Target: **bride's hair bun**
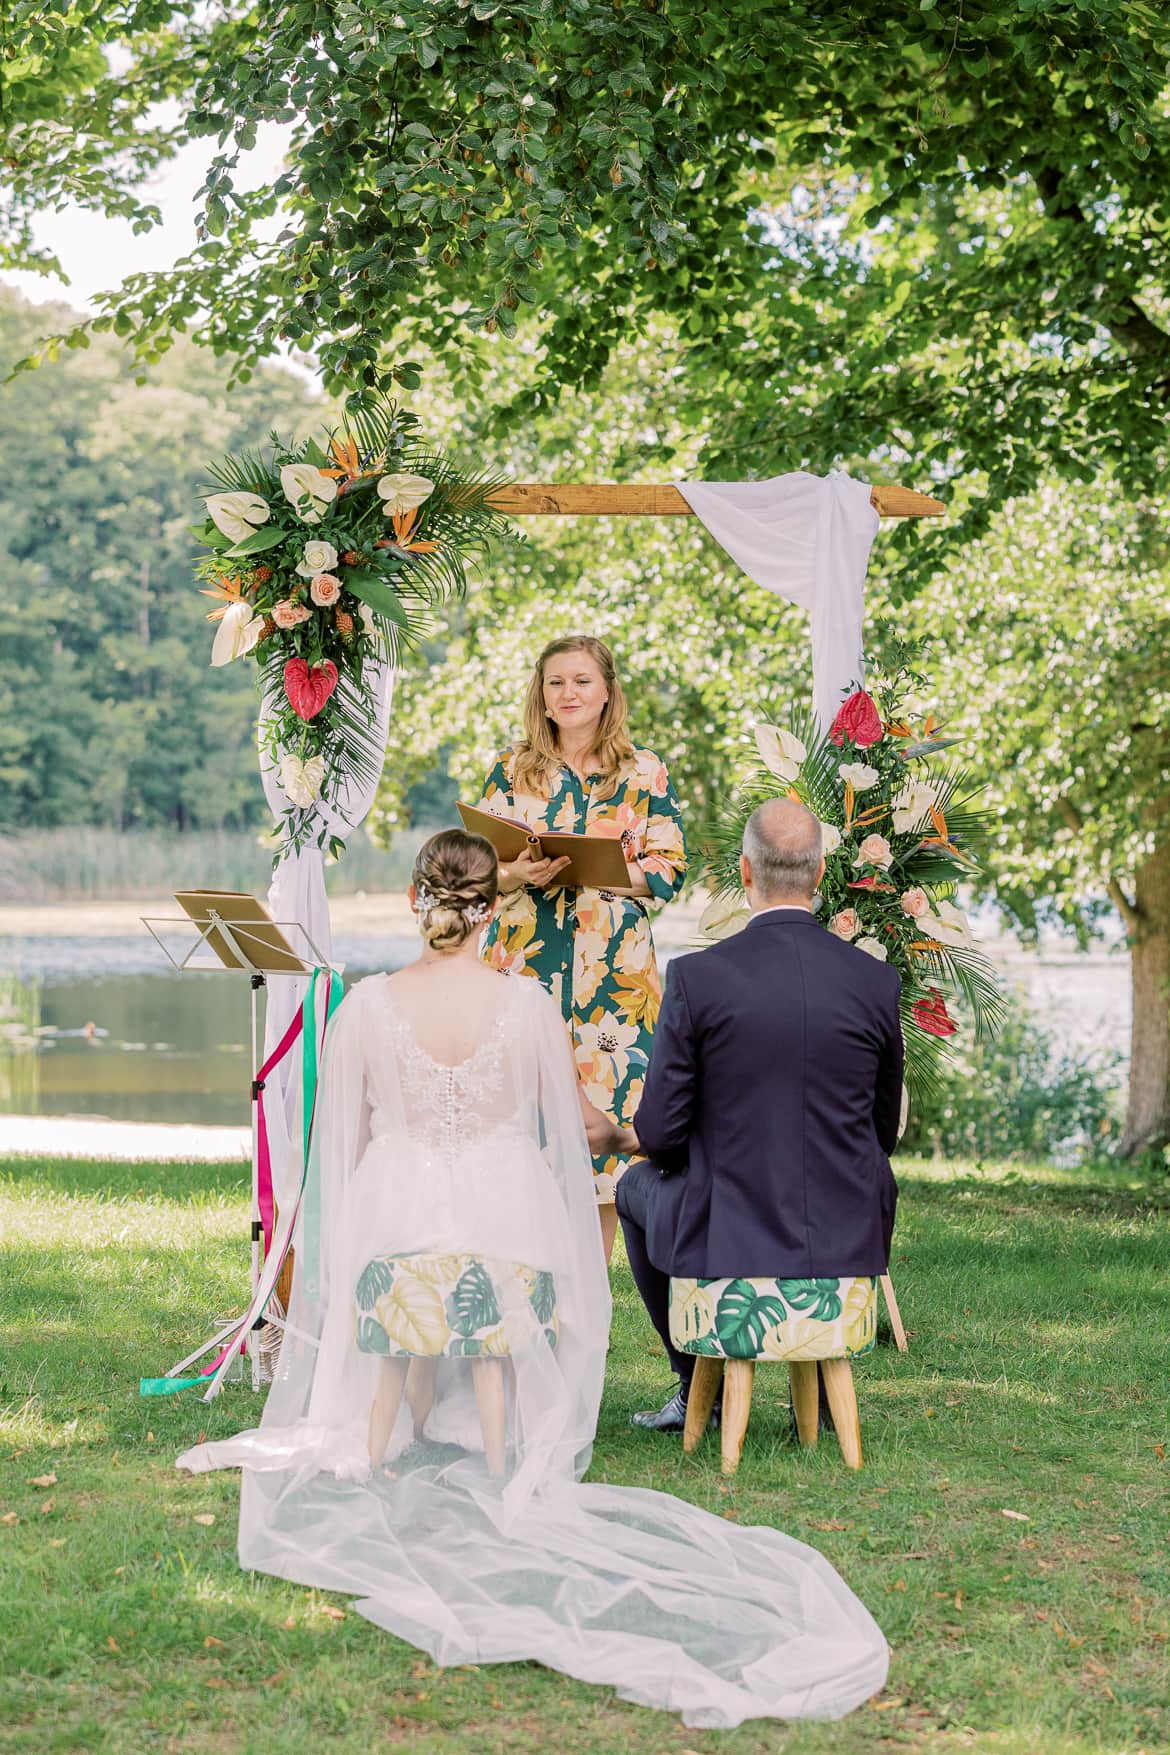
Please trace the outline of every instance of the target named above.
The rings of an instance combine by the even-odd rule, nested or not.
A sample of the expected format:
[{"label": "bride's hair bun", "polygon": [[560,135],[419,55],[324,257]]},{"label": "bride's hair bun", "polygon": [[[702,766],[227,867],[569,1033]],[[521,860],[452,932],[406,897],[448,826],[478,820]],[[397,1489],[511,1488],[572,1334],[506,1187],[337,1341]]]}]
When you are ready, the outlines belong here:
[{"label": "bride's hair bun", "polygon": [[434,835],[418,850],[412,874],[422,937],[431,948],[444,953],[457,950],[490,916],[498,891],[498,860],[493,846],[483,837],[451,828]]}]

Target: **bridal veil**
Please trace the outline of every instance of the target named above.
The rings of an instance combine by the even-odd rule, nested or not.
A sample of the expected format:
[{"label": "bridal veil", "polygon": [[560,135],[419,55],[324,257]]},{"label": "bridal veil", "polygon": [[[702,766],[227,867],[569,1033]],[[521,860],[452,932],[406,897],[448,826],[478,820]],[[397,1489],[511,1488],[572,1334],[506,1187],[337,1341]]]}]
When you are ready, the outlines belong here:
[{"label": "bridal veil", "polygon": [[[829,1564],[812,1549],[769,1527],[742,1528],[663,1493],[581,1480],[589,1466],[604,1373],[611,1306],[572,1061],[559,1011],[535,981],[500,978],[498,1007],[470,1058],[452,1068],[430,1058],[396,1009],[392,980],[376,975],[354,987],[331,1024],[288,1330],[259,1428],[184,1452],[178,1465],[193,1471],[241,1466],[240,1564],[311,1586],[352,1593],[364,1617],[428,1652],[439,1665],[532,1659],[583,1680],[613,1686],[623,1699],[676,1712],[690,1725],[726,1729],[750,1717],[840,1717],[884,1685],[889,1652],[875,1622]],[[369,1470],[366,1431],[381,1358],[387,1351],[442,1354],[421,1437],[404,1399],[382,1469]],[[505,1361],[509,1446],[503,1475],[491,1474],[483,1451],[471,1374],[485,1356]]]}]

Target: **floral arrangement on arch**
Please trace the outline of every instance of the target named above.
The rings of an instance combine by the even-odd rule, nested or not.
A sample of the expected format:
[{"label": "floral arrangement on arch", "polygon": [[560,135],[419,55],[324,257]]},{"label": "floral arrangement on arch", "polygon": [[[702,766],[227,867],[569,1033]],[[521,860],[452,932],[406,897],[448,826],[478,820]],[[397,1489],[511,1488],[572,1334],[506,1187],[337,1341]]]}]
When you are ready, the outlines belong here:
[{"label": "floral arrangement on arch", "polygon": [[820,818],[825,865],[817,918],[833,933],[860,951],[893,964],[900,973],[908,1091],[929,1087],[948,1042],[970,1020],[977,1037],[996,1031],[1003,1016],[1003,995],[993,966],[976,944],[969,922],[955,899],[959,884],[974,873],[990,824],[974,802],[978,788],[958,766],[938,759],[954,743],[935,716],[916,707],[910,689],[924,680],[912,667],[911,649],[899,644],[897,666],[886,683],[858,689],[844,701],[827,735],[821,735],[810,713],[787,730],[765,722],[755,725],[759,769],[740,790],[718,832],[709,867],[720,887],[699,924],[708,940],[729,936],[748,922],[737,868],[747,816],[777,792],[776,780]]},{"label": "floral arrangement on arch", "polygon": [[342,844],[324,828],[314,830],[313,806],[338,799],[349,783],[371,784],[380,773],[385,750],[378,747],[375,684],[382,665],[425,631],[428,610],[465,590],[468,565],[508,524],[489,502],[501,480],[462,475],[441,451],[420,442],[417,418],[386,401],[317,439],[285,444],[273,433],[268,451],[226,456],[208,471],[213,485],[203,494],[207,520],[195,533],[209,551],[196,567],[205,595],[216,601],[207,619],[217,623],[210,660],[214,667],[249,658],[258,664],[262,697],[260,741],[289,801],[278,858],[314,837],[336,853]]}]

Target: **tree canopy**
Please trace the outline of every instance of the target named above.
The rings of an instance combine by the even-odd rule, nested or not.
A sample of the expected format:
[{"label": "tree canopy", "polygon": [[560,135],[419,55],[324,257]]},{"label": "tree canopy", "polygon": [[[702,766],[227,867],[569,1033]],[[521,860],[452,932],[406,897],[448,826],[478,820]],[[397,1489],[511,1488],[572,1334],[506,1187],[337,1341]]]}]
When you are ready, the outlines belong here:
[{"label": "tree canopy", "polygon": [[[676,326],[668,359],[707,474],[857,464],[952,482],[970,529],[1050,472],[1084,479],[1106,460],[1129,490],[1161,485],[1168,464],[1163,430],[1170,366],[1165,300],[1170,251],[1164,200],[1170,149],[1164,92],[1170,25],[1161,7],[1135,0],[926,0],[917,8],[848,0],[766,7],[744,0],[712,8],[695,0],[330,0],[263,7],[126,0],[45,7],[18,0],[5,54],[8,260],[29,260],[29,213],[72,196],[150,222],[143,172],[184,140],[206,137],[211,155],[193,252],[170,274],[135,277],[109,295],[95,326],[112,325],[149,362],[186,328],[247,371],[282,344],[314,351],[333,391],[360,396],[415,378],[410,359],[419,337],[476,368],[473,330],[521,331],[543,368],[498,415],[498,432],[519,430],[567,386],[594,384],[618,344],[665,314]],[[288,165],[272,186],[249,188],[245,155],[265,122],[287,130]],[[152,106],[165,97],[182,103],[181,121],[163,129]],[[934,563],[933,545],[906,541],[918,558],[906,581]]]}]

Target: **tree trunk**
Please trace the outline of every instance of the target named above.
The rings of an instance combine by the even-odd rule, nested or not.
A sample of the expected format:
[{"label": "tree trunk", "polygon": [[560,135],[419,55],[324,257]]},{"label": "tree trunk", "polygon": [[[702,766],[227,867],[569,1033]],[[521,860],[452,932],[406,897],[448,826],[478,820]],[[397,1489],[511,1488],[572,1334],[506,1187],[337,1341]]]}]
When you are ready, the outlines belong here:
[{"label": "tree trunk", "polygon": [[1135,877],[1135,924],[1131,931],[1131,965],[1133,1028],[1127,1114],[1119,1152],[1126,1157],[1170,1142],[1170,840],[1165,840],[1137,869]]}]

